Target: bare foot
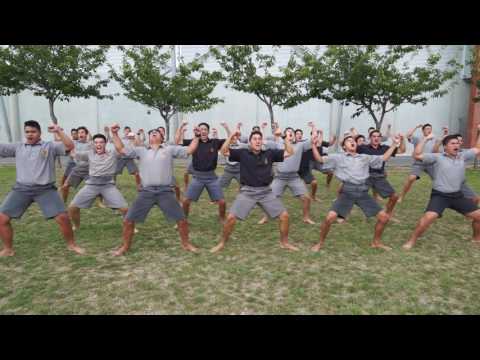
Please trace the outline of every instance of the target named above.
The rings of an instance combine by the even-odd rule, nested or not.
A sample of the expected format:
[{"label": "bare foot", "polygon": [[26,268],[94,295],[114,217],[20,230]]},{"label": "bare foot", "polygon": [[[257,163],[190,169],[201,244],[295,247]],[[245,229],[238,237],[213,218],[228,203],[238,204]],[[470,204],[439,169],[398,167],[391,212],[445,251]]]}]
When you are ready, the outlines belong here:
[{"label": "bare foot", "polygon": [[139,232],[139,231],[135,226],[134,230],[134,234],[140,233]]},{"label": "bare foot", "polygon": [[402,203],[403,199],[402,197],[399,197],[397,201],[397,203]]},{"label": "bare foot", "polygon": [[178,230],[176,229],[178,229],[178,224],[175,224],[174,229]]},{"label": "bare foot", "polygon": [[337,218],[336,221],[338,224],[342,224],[346,222],[346,220],[342,218]]},{"label": "bare foot", "polygon": [[296,247],[287,242],[281,242],[280,245],[281,248],[284,249],[293,251],[297,251],[300,249]]},{"label": "bare foot", "polygon": [[410,242],[405,243],[402,247],[402,248],[406,250],[410,250],[414,245],[414,243]]},{"label": "bare foot", "polygon": [[209,251],[212,253],[216,253],[220,251],[224,248],[225,244],[224,243],[220,243]]},{"label": "bare foot", "polygon": [[210,201],[209,203],[210,205],[214,205],[217,203],[214,201]]},{"label": "bare foot", "polygon": [[401,221],[395,217],[390,217],[389,221],[397,224],[401,223]]},{"label": "bare foot", "polygon": [[111,254],[116,257],[118,256],[121,256],[129,250],[124,246],[122,246],[116,250]]},{"label": "bare foot", "polygon": [[184,250],[192,252],[197,252],[199,249],[192,245],[193,244],[188,243],[184,244],[182,243],[181,245]]},{"label": "bare foot", "polygon": [[305,218],[307,219],[303,219],[303,222],[307,224],[314,225],[316,224],[314,221],[309,218]]},{"label": "bare foot", "polygon": [[312,200],[311,201],[315,202],[319,202],[319,199],[315,197],[314,197],[310,199]]},{"label": "bare foot", "polygon": [[371,246],[373,248],[382,249],[388,251],[392,250],[392,248],[387,246],[382,243],[372,243]]},{"label": "bare foot", "polygon": [[74,244],[72,244],[67,246],[69,250],[78,254],[81,255],[85,254],[85,250]]},{"label": "bare foot", "polygon": [[74,225],[72,223],[72,231],[74,231],[74,232],[78,230],[78,228]]},{"label": "bare foot", "polygon": [[316,252],[320,251],[323,246],[323,244],[319,243],[315,245],[310,249],[314,252]]},{"label": "bare foot", "polygon": [[100,208],[107,208],[105,204],[101,201],[97,201],[97,206]]},{"label": "bare foot", "polygon": [[13,249],[5,249],[5,248],[1,251],[0,252],[0,257],[10,257],[15,255],[15,253]]},{"label": "bare foot", "polygon": [[268,222],[268,218],[267,217],[264,217],[256,224],[261,225],[266,224]]}]

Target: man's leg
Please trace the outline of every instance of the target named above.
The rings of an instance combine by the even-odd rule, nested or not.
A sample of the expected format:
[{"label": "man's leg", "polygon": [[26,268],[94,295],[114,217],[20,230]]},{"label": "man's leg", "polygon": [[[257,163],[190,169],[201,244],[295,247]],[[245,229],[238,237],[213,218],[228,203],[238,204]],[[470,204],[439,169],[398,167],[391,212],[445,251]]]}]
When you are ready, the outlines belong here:
[{"label": "man's leg", "polygon": [[411,249],[416,243],[418,239],[431,225],[439,216],[439,214],[435,212],[431,211],[427,211],[422,217],[417,224],[417,225],[415,229],[409,240],[403,245],[403,248],[407,250]]},{"label": "man's leg", "polygon": [[68,183],[68,178],[67,181],[60,189],[60,191],[62,198],[63,202],[66,204],[68,198],[70,186]]},{"label": "man's leg", "polygon": [[311,202],[309,197],[305,195],[303,195],[299,198],[302,200],[303,206],[303,222],[307,224],[313,225],[316,223],[311,219],[310,214],[310,208]]},{"label": "man's leg", "polygon": [[193,252],[197,252],[198,250],[199,249],[192,245],[189,239],[189,232],[188,223],[186,219],[182,219],[184,220],[178,220],[177,225],[181,240],[181,245],[183,249],[189,251]]},{"label": "man's leg", "polygon": [[13,249],[13,230],[11,225],[11,221],[10,217],[5,214],[0,213],[0,237],[3,242],[3,248],[0,252],[0,257],[12,256],[16,255]]},{"label": "man's leg", "polygon": [[[271,186],[273,194],[276,198],[280,198],[283,194],[287,185],[287,181],[286,180],[282,180],[278,178],[274,178],[272,183]],[[269,219],[268,215],[264,213],[264,215],[257,224],[259,225],[263,225],[267,223],[268,223]]]},{"label": "man's leg", "polygon": [[215,247],[210,250],[211,253],[215,253],[221,251],[224,247],[230,236],[233,231],[234,227],[236,223],[236,219],[235,215],[231,214],[229,214],[226,219],[225,224],[224,222],[223,229],[221,239],[219,243]]},{"label": "man's leg", "polygon": [[391,216],[393,215],[393,211],[395,206],[398,201],[399,197],[396,193],[395,193],[390,196],[386,207],[386,211],[389,216]]},{"label": "man's leg", "polygon": [[333,178],[333,174],[332,172],[328,172],[326,176],[327,176],[326,179],[326,187],[329,188],[330,188],[331,183]]},{"label": "man's leg", "polygon": [[282,249],[296,251],[300,250],[298,248],[289,243],[288,237],[289,231],[289,216],[287,211],[283,211],[280,215],[279,217],[280,237],[280,245]]},{"label": "man's leg", "polygon": [[311,248],[312,251],[317,252],[322,248],[325,242],[326,237],[328,234],[331,226],[335,221],[337,218],[338,214],[334,211],[329,211],[324,221],[321,226],[320,237],[320,242],[315,245]]},{"label": "man's leg", "polygon": [[217,201],[219,210],[219,218],[222,223],[226,222],[225,221],[226,207],[226,203],[224,199],[221,199]]},{"label": "man's leg", "polygon": [[137,191],[140,191],[141,187],[141,180],[140,176],[138,172],[136,172],[132,175],[134,175],[136,184]]},{"label": "man's leg", "polygon": [[313,179],[311,183],[311,195],[312,201],[318,202],[317,201],[319,200],[316,197],[317,190],[318,184],[316,179]]},{"label": "man's leg", "polygon": [[130,249],[134,232],[135,227],[135,223],[126,219],[125,219],[123,223],[123,232],[122,236],[123,238],[123,242],[122,246],[113,252],[113,256],[120,256],[122,255]]},{"label": "man's leg", "polygon": [[71,220],[73,224],[72,229],[74,231],[78,230],[80,227],[80,208],[76,207],[71,205],[68,209],[68,213]]},{"label": "man's leg", "polygon": [[184,192],[186,192],[189,184],[189,174],[190,173],[186,172],[184,174]]},{"label": "man's leg", "polygon": [[185,215],[188,219],[190,207],[191,201],[190,199],[186,198],[185,198],[182,205]]},{"label": "man's leg", "polygon": [[480,245],[480,210],[476,210],[472,212],[465,215],[468,218],[472,219],[473,238],[473,242]]},{"label": "man's leg", "polygon": [[386,226],[389,220],[389,214],[382,210],[377,215],[377,222],[375,226],[374,238],[371,247],[376,248],[380,248],[386,250],[391,250],[392,248],[385,245],[381,242],[381,237]]},{"label": "man's leg", "polygon": [[84,254],[85,250],[76,245],[72,228],[70,221],[68,217],[67,213],[62,213],[54,217],[59,226],[63,236],[67,243],[68,249],[78,254]]},{"label": "man's leg", "polygon": [[407,179],[401,194],[397,202],[400,203],[402,202],[406,195],[410,190],[413,184],[417,179],[417,176],[415,175],[409,175]]}]

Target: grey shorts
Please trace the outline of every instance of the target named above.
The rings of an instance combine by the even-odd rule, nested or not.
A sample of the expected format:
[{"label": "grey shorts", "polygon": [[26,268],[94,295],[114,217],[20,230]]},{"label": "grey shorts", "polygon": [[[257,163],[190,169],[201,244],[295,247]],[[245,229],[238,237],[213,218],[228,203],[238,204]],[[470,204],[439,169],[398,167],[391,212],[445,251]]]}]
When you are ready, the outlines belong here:
[{"label": "grey shorts", "polygon": [[241,220],[245,220],[254,207],[258,204],[269,217],[273,219],[277,217],[286,210],[279,198],[274,195],[270,187],[264,187],[256,188],[243,185],[240,191],[228,212]]},{"label": "grey shorts", "polygon": [[354,204],[360,207],[366,217],[372,217],[377,215],[382,209],[368,193],[368,189],[359,188],[355,190],[344,184],[341,192],[338,196],[335,202],[334,202],[330,211],[333,211],[337,213],[339,217],[346,218],[350,212]]},{"label": "grey shorts", "polygon": [[240,185],[240,173],[233,173],[228,171],[224,171],[224,172],[220,178],[220,180],[219,178],[221,188],[227,188],[230,184],[233,179],[235,179]]},{"label": "grey shorts", "polygon": [[462,184],[461,191],[466,198],[469,198],[474,199],[478,196],[465,182]]},{"label": "grey shorts", "polygon": [[148,187],[144,188],[139,192],[137,197],[127,212],[125,219],[132,222],[138,222],[143,223],[145,220],[149,212],[154,205],[158,205],[167,220],[176,222],[185,219],[184,211],[180,206],[175,197],[175,193],[170,186],[160,186],[156,187]]},{"label": "grey shorts", "polygon": [[284,192],[286,187],[290,188],[293,195],[297,197],[307,194],[307,189],[305,184],[298,175],[292,178],[286,179],[282,179],[275,176],[271,185],[272,191],[274,195],[278,197],[282,196]]},{"label": "grey shorts", "polygon": [[304,173],[299,173],[300,178],[307,184],[311,184],[315,179],[311,170],[310,171],[302,172]]},{"label": "grey shorts", "polygon": [[193,175],[193,166],[192,161],[190,161],[187,166],[186,173],[192,175]]},{"label": "grey shorts", "polygon": [[189,199],[193,201],[198,201],[198,200],[205,187],[208,192],[211,201],[216,201],[224,199],[224,195],[218,177],[215,176],[202,178],[195,175],[193,175],[192,180],[189,185],[185,194],[185,198]]},{"label": "grey shorts", "polygon": [[474,202],[472,199],[465,197],[461,191],[454,193],[449,194],[440,192],[432,189],[430,200],[427,206],[426,212],[436,212],[441,218],[445,209],[449,208],[463,215],[471,213],[478,210],[478,206]]},{"label": "grey shorts", "polygon": [[136,164],[135,163],[134,159],[129,159],[120,158],[117,162],[116,172],[117,176],[122,174],[125,167],[127,167],[127,169],[130,175],[134,175],[132,174],[138,173],[138,168]]},{"label": "grey shorts", "polygon": [[66,184],[75,188],[77,188],[82,182],[88,178],[88,168],[83,168],[79,169],[75,167],[74,167],[66,180]]},{"label": "grey shorts", "polygon": [[383,198],[386,198],[391,196],[396,193],[395,192],[395,191],[391,185],[386,178],[387,177],[369,177],[366,182],[366,184],[370,187],[376,192]]},{"label": "grey shorts", "polygon": [[120,192],[114,184],[98,185],[91,185],[87,184],[78,192],[72,201],[70,205],[81,209],[90,208],[97,197],[97,196],[102,195],[104,203],[107,207],[114,209],[122,209],[128,208],[128,204]]},{"label": "grey shorts", "polygon": [[40,208],[45,218],[48,219],[54,218],[58,215],[66,212],[64,204],[57,191],[57,187],[50,185],[43,188],[39,188],[29,191],[23,189],[19,190],[14,187],[8,194],[0,208],[0,212],[12,218],[16,219],[21,218],[30,205],[34,202],[36,202]]},{"label": "grey shorts", "polygon": [[68,162],[66,167],[65,169],[64,176],[67,177],[70,175],[76,164],[74,163],[76,162],[70,161],[72,162]]},{"label": "grey shorts", "polygon": [[423,172],[427,173],[432,180],[433,176],[433,167],[430,165],[425,165],[414,162],[412,165],[412,170],[410,174],[411,175],[415,175],[417,178],[418,181],[420,179]]},{"label": "grey shorts", "polygon": [[314,169],[324,174],[328,174],[333,173],[332,169],[317,161],[313,161],[312,164],[312,169]]}]

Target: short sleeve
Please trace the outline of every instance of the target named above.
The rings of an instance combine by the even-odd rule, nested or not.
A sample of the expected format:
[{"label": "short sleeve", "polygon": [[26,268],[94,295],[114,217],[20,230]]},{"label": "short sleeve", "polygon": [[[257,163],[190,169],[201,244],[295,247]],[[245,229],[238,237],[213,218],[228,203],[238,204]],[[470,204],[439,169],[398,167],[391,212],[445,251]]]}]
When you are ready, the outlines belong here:
[{"label": "short sleeve", "polygon": [[280,150],[276,149],[278,150],[271,150],[272,154],[272,162],[283,162],[284,160],[284,150]]},{"label": "short sleeve", "polygon": [[384,162],[383,157],[382,155],[365,155],[368,156],[368,160],[370,168],[377,169],[383,168],[382,167]]},{"label": "short sleeve", "polygon": [[335,169],[338,163],[339,157],[340,159],[341,154],[331,154],[327,156],[326,155],[326,160],[323,164],[324,167],[328,167],[330,169]]},{"label": "short sleeve", "polygon": [[241,152],[245,150],[243,149],[230,149],[229,152],[229,161],[234,162],[240,162]]},{"label": "short sleeve", "polygon": [[466,150],[461,153],[462,154],[465,161],[469,161],[474,160],[477,155],[476,151],[473,148],[471,149]]},{"label": "short sleeve", "polygon": [[0,144],[0,157],[15,157],[16,152],[17,144]]},{"label": "short sleeve", "polygon": [[310,140],[306,140],[308,141],[303,142],[303,152],[305,152],[312,149],[312,142]]},{"label": "short sleeve", "polygon": [[441,154],[433,153],[424,153],[422,156],[422,163],[427,164],[434,164],[437,160],[439,155]]},{"label": "short sleeve", "polygon": [[62,156],[66,155],[65,147],[63,143],[64,142],[52,142],[55,156]]},{"label": "short sleeve", "polygon": [[166,148],[171,150],[172,157],[177,158],[187,158],[188,156],[188,151],[187,153],[188,148],[184,146],[175,145],[171,145]]}]

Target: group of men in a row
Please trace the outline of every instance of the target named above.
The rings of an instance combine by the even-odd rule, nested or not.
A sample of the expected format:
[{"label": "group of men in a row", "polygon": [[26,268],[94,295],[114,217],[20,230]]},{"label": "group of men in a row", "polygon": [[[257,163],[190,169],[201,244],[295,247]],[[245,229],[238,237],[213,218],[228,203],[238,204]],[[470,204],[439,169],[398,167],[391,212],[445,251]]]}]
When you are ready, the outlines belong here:
[{"label": "group of men in a row", "polygon": [[[289,250],[299,250],[289,242],[289,215],[280,198],[287,187],[303,202],[303,223],[314,224],[310,216],[310,196],[305,185],[311,183],[314,196],[312,168],[316,168],[328,174],[332,174],[342,183],[336,199],[321,226],[320,240],[311,250],[318,251],[323,245],[331,226],[338,218],[346,219],[354,205],[359,206],[367,217],[377,217],[372,248],[391,249],[382,243],[381,237],[399,199],[387,178],[384,165],[392,156],[405,151],[405,138],[401,133],[391,137],[392,145],[381,144],[387,139],[375,128],[368,133],[369,143],[359,144],[359,136],[353,128],[341,141],[342,152],[326,155],[322,149],[332,145],[336,138],[324,143],[323,133],[310,123],[310,139],[304,139],[300,131],[288,128],[283,131],[277,126],[272,137],[266,137],[258,126],[247,136],[241,134],[241,123],[232,132],[226,123],[221,123],[227,133],[227,139],[210,138],[210,125],[202,123],[195,127],[193,139],[184,139],[187,123],[183,123],[178,129],[173,143],[166,143],[164,128],[150,130],[146,138],[142,130],[135,134],[128,128],[124,129],[124,137],[120,139],[118,123],[105,130],[106,134],[96,134],[89,141],[87,128],[77,128],[78,140],[70,139],[58,125],[51,125],[48,130],[54,133],[56,142],[42,141],[40,125],[35,121],[27,121],[24,126],[26,142],[14,144],[0,144],[0,157],[16,157],[17,176],[16,183],[0,207],[0,233],[4,246],[0,256],[14,256],[11,218],[20,218],[32,202],[37,202],[46,218],[56,218],[70,250],[81,254],[85,251],[76,245],[70,219],[77,230],[80,226],[80,209],[90,208],[97,197],[101,197],[104,206],[119,210],[124,216],[122,245],[113,253],[118,256],[130,250],[136,222],[144,222],[151,208],[157,204],[167,219],[176,221],[182,246],[186,250],[196,252],[197,248],[190,242],[187,219],[192,201],[197,202],[205,188],[208,192],[211,201],[217,203],[223,228],[220,243],[210,251],[219,252],[226,244],[237,220],[245,220],[257,204],[266,215],[259,223],[264,223],[270,218],[278,218],[280,223],[280,246]],[[404,248],[411,248],[419,237],[446,208],[452,208],[473,220],[474,240],[480,243],[480,211],[477,206],[478,196],[465,184],[465,162],[480,154],[480,136],[475,148],[461,151],[459,137],[445,132],[439,142],[433,139],[431,124],[422,125],[423,137],[413,137],[415,129],[407,133],[407,138],[415,145],[413,170],[404,189],[402,196],[411,188],[410,180],[413,176],[415,181],[425,171],[433,180],[433,189],[427,210]],[[130,208],[115,183],[115,177],[125,165],[136,178],[138,193]],[[174,158],[192,158],[188,171],[192,176],[181,203],[178,185],[174,176]],[[68,153],[75,165],[68,165],[61,187],[63,202],[55,188],[55,158]],[[227,215],[223,189],[235,178],[240,184],[240,189]],[[68,186],[77,186],[83,179],[86,185],[75,195],[66,213],[64,203],[68,195]],[[218,179],[216,172],[219,152],[227,158],[224,174]],[[370,189],[388,201],[385,211],[369,193]],[[443,153],[437,152],[443,144]]]}]

